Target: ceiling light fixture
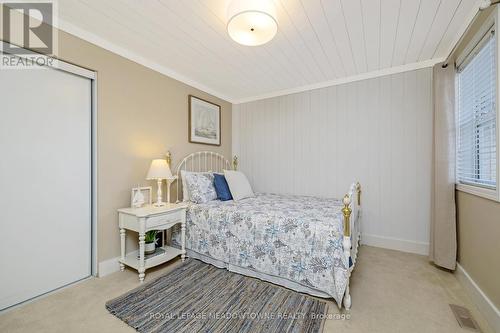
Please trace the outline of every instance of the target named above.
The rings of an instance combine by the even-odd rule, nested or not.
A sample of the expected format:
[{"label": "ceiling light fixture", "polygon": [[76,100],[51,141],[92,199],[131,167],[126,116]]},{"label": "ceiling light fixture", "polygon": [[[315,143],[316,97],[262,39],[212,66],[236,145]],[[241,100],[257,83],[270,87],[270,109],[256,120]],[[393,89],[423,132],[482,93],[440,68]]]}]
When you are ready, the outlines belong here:
[{"label": "ceiling light fixture", "polygon": [[227,14],[228,19],[227,28],[228,33],[233,40],[240,44],[250,46],[255,46],[264,44],[273,39],[277,32],[278,27],[276,17],[276,10],[272,0],[232,0],[228,7]]}]

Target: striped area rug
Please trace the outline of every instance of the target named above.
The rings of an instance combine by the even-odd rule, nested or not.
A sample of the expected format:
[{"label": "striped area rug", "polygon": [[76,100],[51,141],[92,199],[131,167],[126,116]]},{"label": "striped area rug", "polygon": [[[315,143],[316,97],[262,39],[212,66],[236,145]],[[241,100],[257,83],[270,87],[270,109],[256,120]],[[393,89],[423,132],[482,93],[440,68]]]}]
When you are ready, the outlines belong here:
[{"label": "striped area rug", "polygon": [[106,303],[106,308],[113,314],[140,332],[209,332],[213,333],[226,332],[321,332],[328,306],[326,302],[254,278],[248,277],[217,268],[194,259],[188,259],[183,265],[173,271]]}]

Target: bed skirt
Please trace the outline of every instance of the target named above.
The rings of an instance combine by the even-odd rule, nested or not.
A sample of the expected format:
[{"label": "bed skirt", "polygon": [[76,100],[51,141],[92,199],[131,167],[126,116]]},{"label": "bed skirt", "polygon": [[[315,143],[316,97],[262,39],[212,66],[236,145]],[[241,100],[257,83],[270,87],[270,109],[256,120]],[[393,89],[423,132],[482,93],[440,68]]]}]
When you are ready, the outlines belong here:
[{"label": "bed skirt", "polygon": [[220,268],[226,269],[232,272],[247,276],[253,277],[265,281],[299,292],[322,298],[333,298],[332,296],[322,291],[312,288],[303,285],[285,278],[258,272],[257,271],[231,264],[191,250],[190,249],[186,249],[188,257],[200,260],[204,262]]}]

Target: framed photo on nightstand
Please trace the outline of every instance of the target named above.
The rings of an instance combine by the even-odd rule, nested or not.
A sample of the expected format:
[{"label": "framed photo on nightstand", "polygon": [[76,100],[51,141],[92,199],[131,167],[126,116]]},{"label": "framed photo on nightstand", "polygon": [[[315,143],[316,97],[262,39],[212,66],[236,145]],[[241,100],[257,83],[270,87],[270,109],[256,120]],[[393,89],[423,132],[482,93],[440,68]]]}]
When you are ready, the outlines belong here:
[{"label": "framed photo on nightstand", "polygon": [[143,206],[147,204],[150,205],[152,204],[152,188],[151,186],[147,186],[145,187],[138,187],[132,188],[131,193],[131,207],[136,208],[142,207]]}]

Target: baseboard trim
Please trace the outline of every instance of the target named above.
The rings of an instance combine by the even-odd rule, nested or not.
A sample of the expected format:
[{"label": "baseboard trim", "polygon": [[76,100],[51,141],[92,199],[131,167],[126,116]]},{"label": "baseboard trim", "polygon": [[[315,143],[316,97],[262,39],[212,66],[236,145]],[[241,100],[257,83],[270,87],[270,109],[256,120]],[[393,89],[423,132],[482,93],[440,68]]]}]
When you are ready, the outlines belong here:
[{"label": "baseboard trim", "polygon": [[100,262],[99,261],[98,270],[98,277],[103,277],[118,271],[120,270],[119,259],[119,257],[115,257],[117,258],[113,258]]},{"label": "baseboard trim", "polygon": [[412,241],[394,238],[376,235],[373,235],[362,233],[361,238],[361,244],[395,250],[423,255],[428,255],[429,251],[429,245],[428,243]]},{"label": "baseboard trim", "polygon": [[459,281],[467,292],[471,298],[473,302],[477,307],[479,311],[484,317],[494,332],[500,332],[500,311],[480,288],[463,267],[457,262],[456,276]]}]

